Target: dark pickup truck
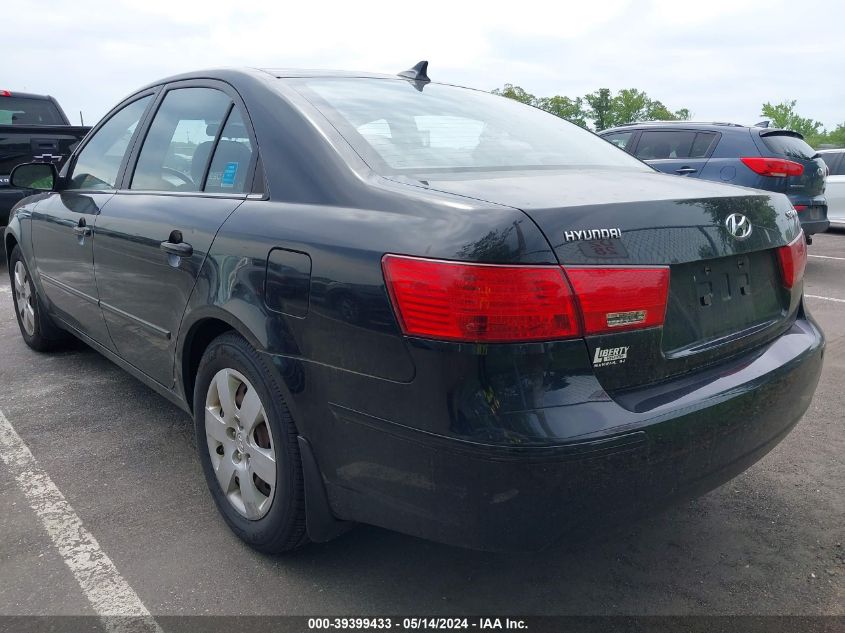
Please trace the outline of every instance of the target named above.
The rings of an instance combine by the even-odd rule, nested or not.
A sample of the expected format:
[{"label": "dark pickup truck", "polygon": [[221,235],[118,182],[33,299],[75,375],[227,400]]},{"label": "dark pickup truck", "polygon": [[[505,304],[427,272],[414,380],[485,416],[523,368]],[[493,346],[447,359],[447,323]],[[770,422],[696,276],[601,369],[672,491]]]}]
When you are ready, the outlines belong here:
[{"label": "dark pickup truck", "polygon": [[30,162],[53,162],[59,169],[75,146],[89,131],[90,127],[72,126],[54,97],[0,90],[0,228],[7,225],[10,211],[16,202],[30,194],[30,190],[12,188],[9,184],[10,171],[18,164]]}]

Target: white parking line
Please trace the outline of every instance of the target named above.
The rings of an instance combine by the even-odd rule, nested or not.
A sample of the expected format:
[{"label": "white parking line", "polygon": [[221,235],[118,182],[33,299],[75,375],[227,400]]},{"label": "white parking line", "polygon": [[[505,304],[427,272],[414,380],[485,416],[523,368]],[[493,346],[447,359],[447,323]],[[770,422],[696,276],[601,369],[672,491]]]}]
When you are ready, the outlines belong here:
[{"label": "white parking line", "polygon": [[48,475],[39,465],[28,448],[0,410],[0,458],[10,470],[18,485],[96,613],[102,620],[106,630],[116,633],[163,633],[160,628],[135,592],[122,577],[115,566],[90,533],[86,530],[78,516]]},{"label": "white parking line", "polygon": [[815,255],[809,254],[808,257],[825,259],[838,260],[845,261],[845,257],[826,256],[824,255]]},{"label": "white parking line", "polygon": [[809,298],[825,300],[835,302],[841,303],[845,303],[845,299],[834,298],[830,297],[814,295],[809,294],[805,294],[805,297],[809,297]]}]

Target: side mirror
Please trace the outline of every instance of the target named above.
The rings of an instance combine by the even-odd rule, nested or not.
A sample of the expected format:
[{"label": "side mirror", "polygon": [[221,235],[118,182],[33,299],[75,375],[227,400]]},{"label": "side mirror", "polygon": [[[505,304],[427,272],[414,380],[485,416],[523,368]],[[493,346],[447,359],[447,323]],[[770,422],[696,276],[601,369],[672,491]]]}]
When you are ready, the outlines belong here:
[{"label": "side mirror", "polygon": [[57,172],[55,166],[51,163],[25,163],[15,166],[10,175],[9,182],[12,187],[24,189],[31,189],[41,191],[49,191],[53,190],[57,179]]}]

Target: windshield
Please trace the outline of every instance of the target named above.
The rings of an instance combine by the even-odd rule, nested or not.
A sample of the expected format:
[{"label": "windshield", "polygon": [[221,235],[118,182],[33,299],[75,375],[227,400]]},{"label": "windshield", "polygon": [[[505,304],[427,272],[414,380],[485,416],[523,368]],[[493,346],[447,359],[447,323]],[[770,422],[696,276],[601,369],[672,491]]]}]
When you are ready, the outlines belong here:
[{"label": "windshield", "polygon": [[587,131],[558,117],[506,98],[475,90],[431,83],[418,90],[412,82],[404,80],[357,78],[303,78],[290,80],[305,97],[324,114],[372,168],[383,173],[404,173],[547,169],[588,166],[649,169],[631,156]]}]

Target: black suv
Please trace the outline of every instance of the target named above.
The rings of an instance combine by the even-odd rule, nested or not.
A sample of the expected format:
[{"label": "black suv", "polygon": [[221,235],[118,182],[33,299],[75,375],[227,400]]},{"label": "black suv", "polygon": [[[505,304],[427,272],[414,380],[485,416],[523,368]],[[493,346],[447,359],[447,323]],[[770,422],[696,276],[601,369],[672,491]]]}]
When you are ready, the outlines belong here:
[{"label": "black suv", "polygon": [[827,169],[819,154],[805,142],[800,133],[776,128],[743,126],[729,123],[643,122],[602,130],[601,136],[662,172],[762,189],[786,194],[798,212],[806,236],[828,230],[827,201],[823,195]]}]

